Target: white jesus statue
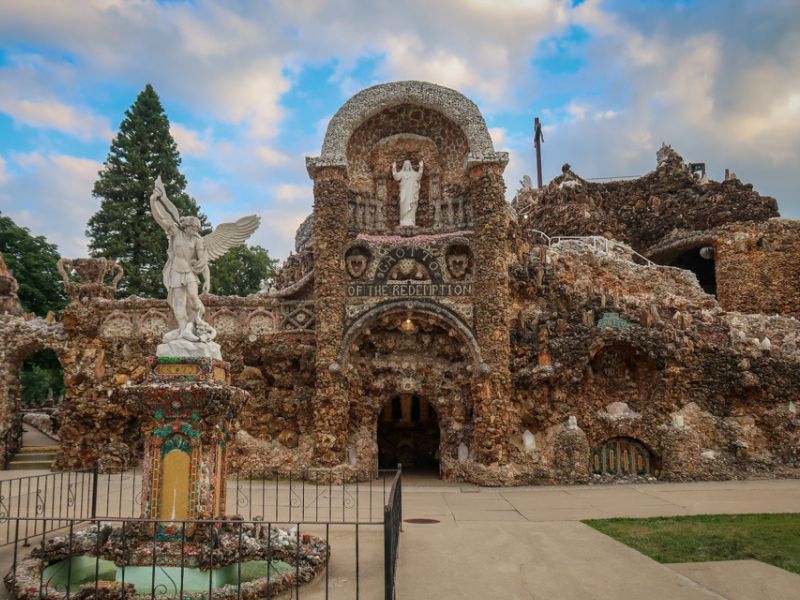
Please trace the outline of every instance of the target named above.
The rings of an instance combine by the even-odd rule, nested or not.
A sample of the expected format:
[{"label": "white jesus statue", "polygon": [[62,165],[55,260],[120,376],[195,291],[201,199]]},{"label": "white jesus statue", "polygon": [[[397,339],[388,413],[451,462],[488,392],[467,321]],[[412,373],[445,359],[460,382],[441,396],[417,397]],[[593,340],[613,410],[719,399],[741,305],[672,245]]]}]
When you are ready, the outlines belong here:
[{"label": "white jesus statue", "polygon": [[399,172],[396,167],[396,161],[392,165],[392,174],[395,180],[399,182],[400,194],[400,199],[399,203],[400,211],[400,226],[415,226],[416,212],[419,201],[420,182],[422,177],[424,164],[420,159],[418,171],[414,171],[409,160],[405,160],[402,168]]}]

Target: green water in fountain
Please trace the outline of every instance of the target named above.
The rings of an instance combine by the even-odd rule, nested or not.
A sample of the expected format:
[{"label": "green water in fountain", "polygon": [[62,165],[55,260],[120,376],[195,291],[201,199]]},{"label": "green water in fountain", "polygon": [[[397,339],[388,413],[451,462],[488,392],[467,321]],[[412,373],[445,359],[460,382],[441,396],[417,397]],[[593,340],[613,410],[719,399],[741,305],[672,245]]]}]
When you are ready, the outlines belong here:
[{"label": "green water in fountain", "polygon": [[[69,558],[45,567],[43,574],[43,585],[58,591],[66,591],[69,571],[70,593],[76,592],[82,584],[92,584],[96,581],[122,581],[123,569],[110,561],[88,556],[73,556],[69,565]],[[207,592],[209,587],[209,572],[196,568],[164,567],[156,565],[154,570],[152,566],[129,566],[124,569],[124,582],[133,584],[137,593],[150,594],[153,587],[153,573],[155,569],[155,588],[157,594],[177,594],[180,589],[181,573],[183,569],[183,588],[185,592]],[[282,561],[271,561],[255,560],[213,569],[210,576],[211,587],[215,589],[228,585],[236,585],[238,581],[242,583],[269,576],[271,578],[293,569],[293,566]]]}]

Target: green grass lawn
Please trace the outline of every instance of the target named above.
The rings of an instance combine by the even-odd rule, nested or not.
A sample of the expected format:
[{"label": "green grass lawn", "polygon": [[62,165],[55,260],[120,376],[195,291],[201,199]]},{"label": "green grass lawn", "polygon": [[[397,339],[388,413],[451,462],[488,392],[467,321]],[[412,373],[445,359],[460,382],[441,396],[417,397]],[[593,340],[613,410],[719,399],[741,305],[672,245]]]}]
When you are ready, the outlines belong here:
[{"label": "green grass lawn", "polygon": [[709,515],[630,519],[621,518],[583,521],[588,525],[662,563],[715,561],[742,559],[757,559],[800,575],[800,513],[779,514]]}]

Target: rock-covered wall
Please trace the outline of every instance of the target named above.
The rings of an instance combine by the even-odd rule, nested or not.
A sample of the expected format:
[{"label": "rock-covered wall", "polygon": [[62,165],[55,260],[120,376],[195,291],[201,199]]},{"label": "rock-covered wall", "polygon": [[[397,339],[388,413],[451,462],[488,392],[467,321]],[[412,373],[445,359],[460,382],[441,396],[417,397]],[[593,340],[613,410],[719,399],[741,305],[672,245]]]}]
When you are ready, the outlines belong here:
[{"label": "rock-covered wall", "polygon": [[800,222],[783,219],[771,219],[765,222],[733,224],[715,230],[716,240],[713,246],[717,281],[717,291],[720,302],[727,310],[757,313],[792,315],[800,318]]},{"label": "rock-covered wall", "polygon": [[[141,457],[141,434],[138,417],[112,398],[113,390],[141,383],[162,334],[173,326],[165,300],[134,298],[113,301],[113,287],[94,277],[89,281],[79,278],[66,280],[71,300],[57,322],[55,318],[39,319],[16,310],[0,314],[0,421],[4,435],[18,426],[20,386],[19,373],[23,362],[36,351],[52,348],[64,370],[65,396],[60,411],[60,449],[56,464],[60,468],[86,468],[98,461],[102,469],[114,470],[136,463]],[[314,389],[313,369],[315,316],[313,302],[258,295],[245,298],[204,296],[208,319],[217,330],[226,361],[230,363],[235,384],[251,391],[254,397],[241,414],[243,433],[280,446],[280,461],[296,453],[301,435],[310,431],[308,401]],[[83,272],[103,272],[102,259],[82,259]],[[263,463],[263,454],[252,453],[252,461]],[[5,294],[3,301],[9,304],[14,297]],[[250,468],[245,460],[241,467]]]},{"label": "rock-covered wall", "polygon": [[[691,272],[675,268],[637,265],[620,245],[610,253],[581,241],[560,243],[532,252],[530,262],[514,265],[516,323],[512,330],[512,374],[525,429],[534,434],[536,450],[530,452],[542,481],[585,481],[591,473],[589,452],[616,438],[634,439],[651,452],[654,473],[665,479],[725,478],[767,474],[793,476],[800,474],[800,430],[797,426],[797,406],[800,399],[800,355],[795,344],[800,328],[793,319],[756,317],[724,312],[714,298],[701,290]],[[570,416],[575,417],[575,428],[568,425]],[[762,341],[772,335],[776,343]]]},{"label": "rock-covered wall", "polygon": [[577,236],[598,235],[624,242],[643,254],[674,230],[705,231],[727,223],[745,221],[762,221],[778,216],[777,204],[774,198],[759,195],[750,184],[745,184],[735,178],[720,182],[699,178],[690,172],[680,155],[667,145],[659,153],[658,167],[653,171],[633,180],[599,183],[582,180],[565,165],[564,172],[541,191],[528,187],[518,192],[514,205],[519,215],[535,228],[550,236]]}]

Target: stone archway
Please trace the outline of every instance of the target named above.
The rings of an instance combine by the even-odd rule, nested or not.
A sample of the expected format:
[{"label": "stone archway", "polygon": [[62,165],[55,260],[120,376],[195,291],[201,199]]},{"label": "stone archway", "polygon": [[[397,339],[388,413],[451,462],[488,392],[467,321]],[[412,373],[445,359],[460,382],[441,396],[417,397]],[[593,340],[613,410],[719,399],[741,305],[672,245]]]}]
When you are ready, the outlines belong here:
[{"label": "stone archway", "polygon": [[[434,468],[439,464],[442,477],[447,478],[458,458],[458,445],[471,443],[473,425],[474,381],[479,365],[477,347],[464,338],[450,316],[446,318],[432,306],[407,307],[405,302],[373,310],[368,319],[357,321],[357,330],[347,333],[348,346],[343,349],[341,362],[348,387],[349,404],[348,445],[351,454],[350,461],[369,466],[409,456],[416,465]],[[417,449],[409,447],[409,443],[420,445]]]},{"label": "stone archway", "polygon": [[26,328],[27,323],[42,323],[41,319],[24,323],[17,333],[17,345],[9,345],[5,354],[0,359],[0,369],[4,385],[0,386],[0,460],[4,469],[9,456],[20,449],[22,437],[22,369],[25,362],[38,353],[48,350],[54,353],[62,370],[64,366],[63,357],[63,348],[60,344],[62,331],[59,326],[37,327]]}]

